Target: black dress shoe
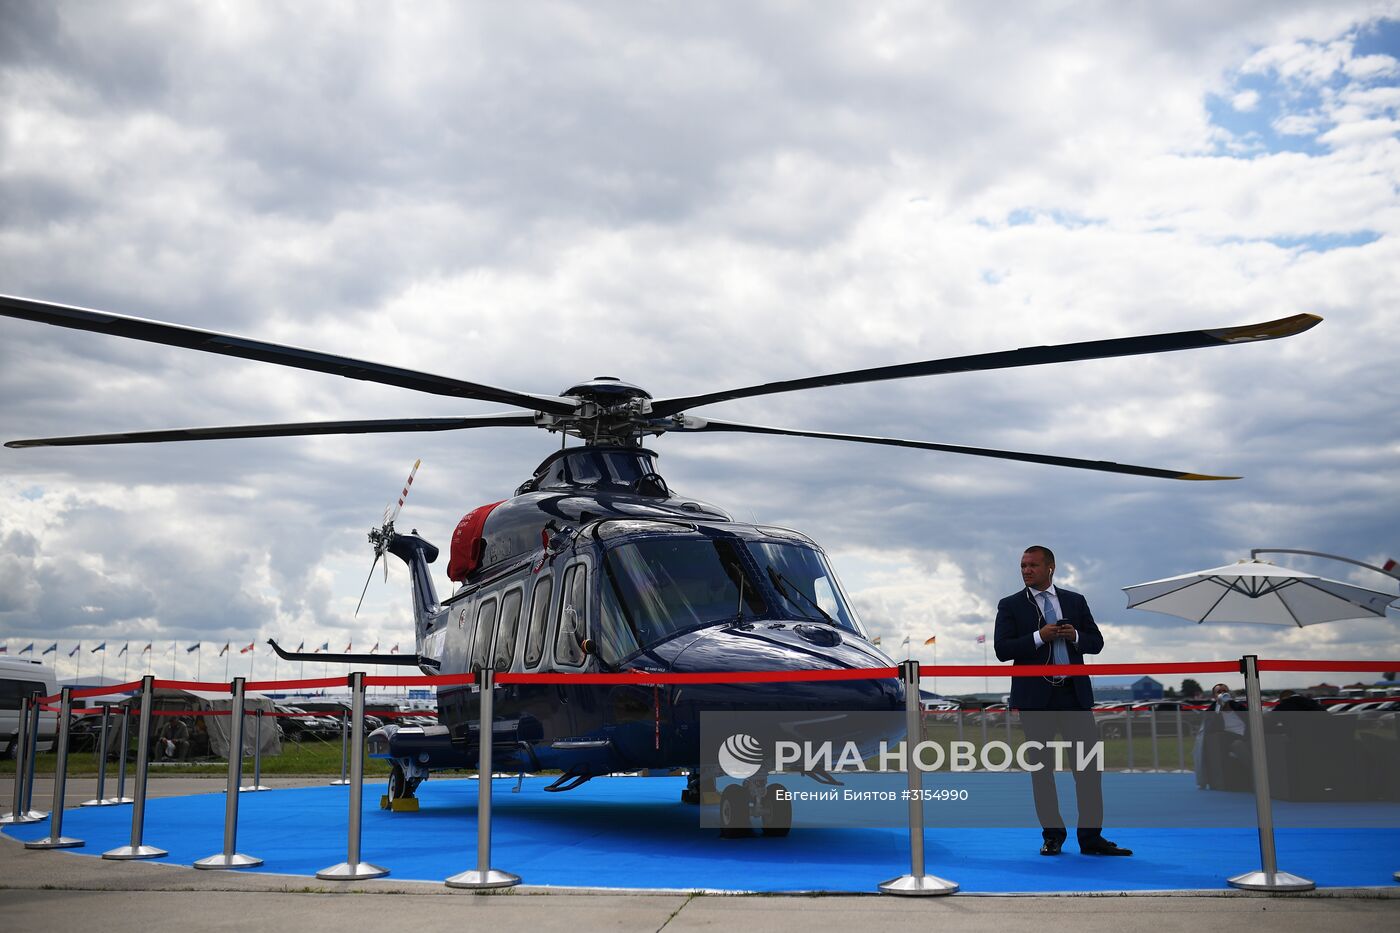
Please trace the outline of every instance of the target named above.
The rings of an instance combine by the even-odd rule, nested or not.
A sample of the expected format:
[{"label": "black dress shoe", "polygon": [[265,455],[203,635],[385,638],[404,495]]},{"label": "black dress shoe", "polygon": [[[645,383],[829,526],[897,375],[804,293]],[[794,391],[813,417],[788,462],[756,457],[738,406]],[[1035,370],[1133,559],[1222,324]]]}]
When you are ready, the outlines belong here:
[{"label": "black dress shoe", "polygon": [[1061,854],[1063,840],[1055,839],[1045,839],[1040,850],[1041,856],[1052,856]]},{"label": "black dress shoe", "polygon": [[1082,854],[1107,856],[1129,856],[1133,854],[1132,850],[1120,847],[1114,843],[1101,837],[1093,840],[1087,840],[1080,843],[1080,850]]}]

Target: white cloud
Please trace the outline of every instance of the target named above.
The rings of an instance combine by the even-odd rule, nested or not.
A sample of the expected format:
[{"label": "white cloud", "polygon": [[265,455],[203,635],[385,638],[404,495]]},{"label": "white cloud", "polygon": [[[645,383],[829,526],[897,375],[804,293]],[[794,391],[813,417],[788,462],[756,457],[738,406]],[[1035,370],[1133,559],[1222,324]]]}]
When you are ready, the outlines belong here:
[{"label": "white cloud", "polygon": [[1254,110],[1258,105],[1260,98],[1259,92],[1251,89],[1246,90],[1234,95],[1231,99],[1231,104],[1235,110],[1243,112],[1249,112]]}]

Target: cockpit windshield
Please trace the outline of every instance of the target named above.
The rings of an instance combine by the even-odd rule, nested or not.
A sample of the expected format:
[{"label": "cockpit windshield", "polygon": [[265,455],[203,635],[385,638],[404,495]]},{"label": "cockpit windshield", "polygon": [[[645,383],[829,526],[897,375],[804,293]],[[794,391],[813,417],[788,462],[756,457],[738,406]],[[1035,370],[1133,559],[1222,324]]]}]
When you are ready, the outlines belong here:
[{"label": "cockpit windshield", "polygon": [[600,583],[602,624],[597,636],[599,656],[612,664],[673,634],[713,622],[753,618],[766,610],[761,592],[746,572],[736,541],[672,535],[633,540],[606,551]]},{"label": "cockpit windshield", "polygon": [[821,552],[801,544],[751,541],[748,546],[762,573],[784,601],[783,612],[836,625],[851,632],[863,635],[855,618]]}]

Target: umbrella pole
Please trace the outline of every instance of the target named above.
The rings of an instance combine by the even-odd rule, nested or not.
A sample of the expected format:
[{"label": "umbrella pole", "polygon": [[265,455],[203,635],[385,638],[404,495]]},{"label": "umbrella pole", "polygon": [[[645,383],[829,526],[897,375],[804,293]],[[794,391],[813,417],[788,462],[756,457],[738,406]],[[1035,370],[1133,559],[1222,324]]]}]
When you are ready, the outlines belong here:
[{"label": "umbrella pole", "polygon": [[1262,865],[1261,870],[1244,873],[1226,880],[1231,886],[1245,890],[1288,892],[1314,890],[1315,882],[1277,869],[1277,865],[1265,742],[1262,702],[1256,655],[1245,655],[1240,664],[1245,677],[1248,708],[1249,733]]}]

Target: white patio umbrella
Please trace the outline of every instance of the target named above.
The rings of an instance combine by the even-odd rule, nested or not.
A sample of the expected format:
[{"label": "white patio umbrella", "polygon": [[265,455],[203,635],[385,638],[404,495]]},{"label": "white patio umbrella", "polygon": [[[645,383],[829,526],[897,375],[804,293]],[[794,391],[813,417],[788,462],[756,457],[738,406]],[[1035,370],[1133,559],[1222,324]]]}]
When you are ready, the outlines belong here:
[{"label": "white patio umbrella", "polygon": [[1129,607],[1167,614],[1199,622],[1244,622],[1302,626],[1342,620],[1384,616],[1388,605],[1398,598],[1393,595],[1253,559],[1215,568],[1125,587]]}]

